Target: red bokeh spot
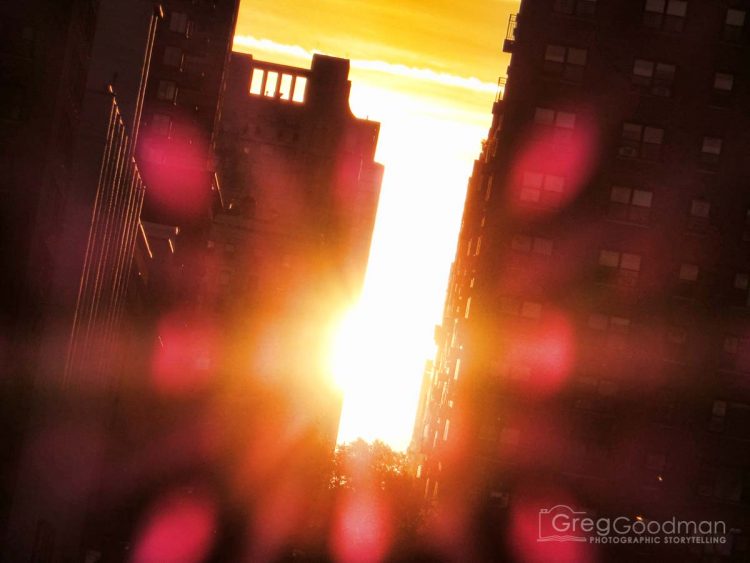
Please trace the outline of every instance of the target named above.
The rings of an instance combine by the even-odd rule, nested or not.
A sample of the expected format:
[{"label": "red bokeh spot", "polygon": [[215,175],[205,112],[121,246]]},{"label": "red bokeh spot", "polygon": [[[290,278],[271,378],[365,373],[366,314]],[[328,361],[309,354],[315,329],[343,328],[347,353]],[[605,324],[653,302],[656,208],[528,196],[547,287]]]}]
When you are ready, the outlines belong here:
[{"label": "red bokeh spot", "polygon": [[165,496],[152,508],[137,539],[133,559],[133,563],[190,563],[203,561],[213,546],[217,515],[215,503],[209,496],[203,493],[178,492]]},{"label": "red bokeh spot", "polygon": [[[584,188],[592,175],[598,156],[597,146],[599,135],[594,125],[586,120],[584,115],[579,113],[575,128],[569,132],[550,127],[539,128],[529,134],[517,156],[509,178],[509,192],[511,207],[517,214],[534,216],[552,213],[564,207],[577,197]],[[561,139],[561,132],[567,134]]]},{"label": "red bokeh spot", "polygon": [[569,376],[574,363],[574,329],[570,322],[562,314],[547,314],[545,319],[536,326],[518,335],[509,343],[507,361],[512,374],[524,374],[522,385],[530,392],[548,394],[559,391]]},{"label": "red bokeh spot", "polygon": [[392,517],[390,509],[381,497],[365,492],[353,492],[342,497],[337,507],[332,528],[331,547],[336,561],[343,563],[365,563],[382,561],[390,549],[392,541]]},{"label": "red bokeh spot", "polygon": [[178,223],[189,221],[207,213],[210,207],[212,175],[209,164],[209,147],[203,138],[205,134],[193,124],[193,119],[174,119],[170,135],[165,135],[163,131],[145,130],[139,139],[140,167],[146,186],[146,208],[160,217],[167,217],[171,222]]}]

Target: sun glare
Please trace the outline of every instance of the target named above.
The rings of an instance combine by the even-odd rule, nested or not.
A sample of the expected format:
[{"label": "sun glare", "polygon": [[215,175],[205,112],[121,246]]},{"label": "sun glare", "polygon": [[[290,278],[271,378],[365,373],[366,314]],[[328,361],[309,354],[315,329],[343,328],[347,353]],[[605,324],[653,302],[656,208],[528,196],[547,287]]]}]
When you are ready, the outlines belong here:
[{"label": "sun glare", "polygon": [[[425,363],[435,355],[434,326],[440,323],[450,265],[453,259],[467,181],[481,141],[488,129],[496,78],[479,80],[469,75],[449,74],[431,68],[430,58],[409,66],[376,58],[388,53],[375,49],[370,60],[364,51],[352,59],[350,108],[355,115],[382,123],[376,159],[386,166],[365,283],[360,300],[341,322],[328,359],[332,378],[344,397],[338,440],[341,444],[361,437],[369,441],[380,439],[399,451],[409,447]],[[244,35],[235,44],[235,48],[251,52],[256,58],[300,66],[310,65],[310,48]],[[346,57],[347,53],[327,52]]]}]

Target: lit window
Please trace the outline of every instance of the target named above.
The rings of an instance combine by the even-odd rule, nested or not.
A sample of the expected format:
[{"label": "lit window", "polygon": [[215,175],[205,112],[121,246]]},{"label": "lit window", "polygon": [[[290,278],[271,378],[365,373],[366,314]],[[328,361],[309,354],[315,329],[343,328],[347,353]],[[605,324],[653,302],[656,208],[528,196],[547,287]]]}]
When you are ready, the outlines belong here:
[{"label": "lit window", "polygon": [[724,39],[728,41],[739,41],[741,38],[746,19],[746,10],[731,8],[727,10],[724,27]]},{"label": "lit window", "polygon": [[714,164],[718,162],[722,149],[723,139],[712,137],[704,137],[702,142],[701,155],[701,162],[707,164]]},{"label": "lit window", "polygon": [[174,102],[176,98],[177,90],[177,85],[172,81],[160,80],[158,86],[157,96],[159,100]]},{"label": "lit window", "polygon": [[188,18],[187,14],[179,12],[172,12],[170,19],[169,29],[174,32],[181,33],[187,33],[188,27]]},{"label": "lit window", "polygon": [[664,134],[664,130],[660,128],[628,122],[624,122],[621,134],[621,144],[618,152],[621,157],[635,158],[640,157],[646,159],[656,160],[660,157]]},{"label": "lit window", "polygon": [[680,267],[679,275],[679,279],[685,281],[693,282],[698,279],[699,271],[699,267],[694,264],[683,263]]},{"label": "lit window", "polygon": [[267,72],[266,77],[265,89],[263,94],[267,97],[275,97],[276,95],[279,78],[279,74],[276,72]]},{"label": "lit window", "polygon": [[291,100],[292,96],[292,88],[293,76],[288,74],[282,74],[281,79],[279,91],[280,98],[283,100]]},{"label": "lit window", "polygon": [[250,93],[254,95],[262,95],[263,83],[265,73],[262,69],[253,69],[252,72],[251,78]]},{"label": "lit window", "polygon": [[307,78],[303,76],[297,76],[295,81],[293,94],[292,95],[292,101],[298,103],[304,103],[305,99],[307,82]]},{"label": "lit window", "polygon": [[651,28],[667,31],[677,32],[683,30],[687,13],[687,0],[646,0],[643,21],[644,25]]},{"label": "lit window", "polygon": [[587,61],[587,50],[579,48],[559,46],[560,45],[547,45],[545,53],[544,71],[549,74],[559,75],[568,80],[573,80],[577,81],[583,78],[584,69]]},{"label": "lit window", "polygon": [[164,55],[163,62],[166,66],[169,66],[181,69],[183,62],[183,52],[181,48],[173,46],[167,46],[164,51]]}]

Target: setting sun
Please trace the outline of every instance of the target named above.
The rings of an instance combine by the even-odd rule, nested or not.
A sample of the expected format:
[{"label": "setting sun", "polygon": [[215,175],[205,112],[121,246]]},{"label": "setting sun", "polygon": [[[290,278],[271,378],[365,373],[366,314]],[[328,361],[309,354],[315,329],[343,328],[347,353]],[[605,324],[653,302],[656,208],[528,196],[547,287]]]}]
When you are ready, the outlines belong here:
[{"label": "setting sun", "polygon": [[[411,437],[425,362],[434,356],[433,327],[440,322],[450,264],[453,258],[467,180],[489,123],[491,105],[497,89],[497,78],[505,72],[506,55],[480,46],[498,44],[498,25],[506,19],[518,2],[482,3],[466,8],[406,5],[388,0],[373,0],[355,5],[337,0],[312,4],[281,2],[270,5],[259,0],[243,2],[234,47],[260,59],[307,67],[314,51],[351,59],[351,110],[356,116],[381,122],[377,159],[386,167],[366,278],[361,298],[342,322],[331,353],[332,376],[344,395],[338,442],[381,439],[397,449],[405,450]],[[398,5],[400,22],[396,27],[385,15]],[[436,26],[457,40],[434,39]],[[476,42],[461,37],[461,27],[471,28]]]}]

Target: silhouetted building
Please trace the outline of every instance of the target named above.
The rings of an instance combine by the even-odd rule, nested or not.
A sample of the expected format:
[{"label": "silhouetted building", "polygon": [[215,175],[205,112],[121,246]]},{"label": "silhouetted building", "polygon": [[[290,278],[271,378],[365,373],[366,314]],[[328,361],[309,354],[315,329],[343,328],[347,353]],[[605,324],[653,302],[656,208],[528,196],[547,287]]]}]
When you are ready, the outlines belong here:
[{"label": "silhouetted building", "polygon": [[216,137],[225,70],[230,55],[240,0],[167,0],[163,2],[165,21],[157,33],[144,110],[144,125],[143,138],[138,151],[138,160],[148,186],[144,214],[145,219],[168,224],[191,226],[207,222],[220,196],[215,178],[213,146]]},{"label": "silhouetted building", "polygon": [[[9,470],[8,489],[13,491],[3,549],[5,557],[39,560],[77,557],[80,535],[90,495],[98,477],[96,469],[101,452],[93,442],[82,444],[74,437],[54,439],[54,434],[76,427],[85,432],[101,431],[113,402],[119,367],[115,362],[119,326],[126,295],[144,190],[134,155],[154,36],[161,9],[151,1],[104,0],[100,3],[73,3],[68,14],[54,24],[67,30],[69,37],[41,37],[32,32],[35,72],[55,74],[46,68],[59,53],[65,53],[59,84],[27,83],[29,103],[25,118],[53,122],[65,136],[48,139],[43,131],[30,126],[41,149],[19,144],[18,172],[8,190],[9,198],[15,198],[30,220],[28,225],[11,224],[29,237],[29,251],[13,255],[19,261],[28,260],[29,270],[20,270],[18,279],[25,283],[29,310],[18,313],[19,325],[34,328],[25,345],[32,347],[24,370],[8,371],[14,377],[24,379],[31,389],[31,408],[19,418],[24,447],[10,457],[20,462]],[[68,489],[72,462],[86,486],[72,495]],[[50,16],[40,3],[32,3],[38,23]],[[43,440],[51,440],[57,450],[39,449]],[[29,179],[37,182],[25,193]],[[50,98],[50,108],[40,101]],[[58,100],[49,92],[60,92]],[[20,166],[28,165],[23,176]],[[24,334],[14,329],[14,337]]]},{"label": "silhouetted building", "polygon": [[[513,52],[506,89],[493,106],[493,123],[469,184],[458,248],[451,276],[425,423],[420,428],[419,447],[427,458],[422,471],[426,495],[448,508],[468,503],[468,512],[480,513],[488,549],[542,553],[545,546],[572,560],[652,560],[656,552],[671,561],[747,560],[750,492],[750,350],[749,343],[750,200],[748,64],[750,60],[748,2],[687,0],[525,0],[509,25],[505,49]],[[726,523],[725,543],[684,546],[602,546],[536,542],[539,511],[560,504],[601,516],[649,520],[720,520]],[[518,531],[528,524],[531,538]]]},{"label": "silhouetted building", "polygon": [[[342,400],[333,383],[329,361],[334,331],[348,308],[353,306],[362,288],[384,167],[374,161],[380,124],[354,117],[349,108],[349,61],[316,54],[309,70],[254,60],[250,55],[232,53],[217,148],[224,207],[213,219],[208,239],[200,311],[221,329],[223,343],[214,368],[227,375],[234,397],[233,411],[245,414],[244,432],[238,434],[232,455],[239,458],[233,465],[270,455],[258,448],[273,434],[272,459],[294,460],[268,466],[283,473],[286,484],[297,493],[289,500],[304,515],[305,525],[294,524],[295,534],[310,528],[320,512],[326,487],[324,469],[335,446]],[[247,483],[255,498],[264,494],[257,481]]]}]

